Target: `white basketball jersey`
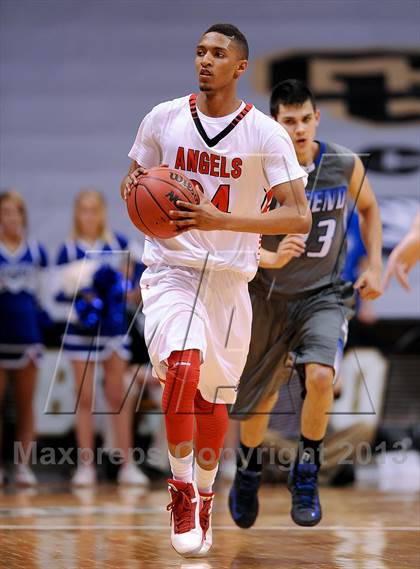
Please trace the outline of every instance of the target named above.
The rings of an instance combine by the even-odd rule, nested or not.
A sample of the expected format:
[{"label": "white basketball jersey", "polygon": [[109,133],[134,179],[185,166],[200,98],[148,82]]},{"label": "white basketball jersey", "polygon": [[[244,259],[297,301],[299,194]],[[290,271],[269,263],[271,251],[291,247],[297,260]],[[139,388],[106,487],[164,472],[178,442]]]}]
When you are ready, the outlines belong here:
[{"label": "white basketball jersey", "polygon": [[[203,115],[197,108],[196,95],[192,94],[154,107],[141,123],[133,146],[128,156],[147,169],[165,162],[171,168],[180,169],[193,181],[198,182],[203,192],[220,210],[240,216],[247,216],[262,213],[270,198],[270,189],[278,184],[299,178],[306,180],[306,173],[299,165],[290,137],[283,127],[251,105],[243,103],[232,115],[214,118]],[[162,240],[146,236],[143,262],[148,266],[162,263],[169,266],[184,265],[202,269],[229,269],[245,274],[250,281],[254,276],[258,265],[260,238],[258,234],[227,231],[209,231],[191,230],[174,238]]]}]

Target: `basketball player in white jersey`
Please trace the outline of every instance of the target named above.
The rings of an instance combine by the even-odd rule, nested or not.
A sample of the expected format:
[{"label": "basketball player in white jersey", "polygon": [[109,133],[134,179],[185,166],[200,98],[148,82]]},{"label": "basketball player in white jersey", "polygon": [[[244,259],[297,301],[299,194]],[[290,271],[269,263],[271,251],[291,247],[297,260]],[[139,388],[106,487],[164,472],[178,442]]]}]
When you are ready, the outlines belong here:
[{"label": "basketball player in white jersey", "polygon": [[[248,41],[237,28],[229,24],[217,24],[208,29],[199,40],[195,60],[200,92],[157,105],[142,121],[130,154],[132,165],[121,185],[123,198],[135,187],[141,174],[162,163],[184,172],[203,191],[199,206],[177,201],[178,210],[171,212],[172,221],[179,229],[179,236],[165,240],[146,237],[143,261],[148,266],[141,279],[146,340],[154,370],[164,385],[162,406],[165,417],[170,461],[173,477],[168,481],[172,522],[171,541],[176,551],[185,556],[206,554],[212,544],[211,515],[213,496],[212,488],[228,422],[227,405],[235,401],[237,386],[248,354],[251,326],[251,307],[247,284],[254,276],[258,266],[260,234],[308,233],[312,222],[305,195],[306,175],[298,163],[291,139],[279,124],[236,96],[237,81],[247,69]],[[270,188],[282,207],[262,214]],[[193,476],[193,446],[196,454]]]}]

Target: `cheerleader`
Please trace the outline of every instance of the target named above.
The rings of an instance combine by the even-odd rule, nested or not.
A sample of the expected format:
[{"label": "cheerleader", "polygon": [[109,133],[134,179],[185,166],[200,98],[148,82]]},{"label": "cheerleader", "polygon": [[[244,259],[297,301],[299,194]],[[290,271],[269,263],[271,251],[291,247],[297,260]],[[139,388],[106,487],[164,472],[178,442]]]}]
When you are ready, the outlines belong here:
[{"label": "cheerleader", "polygon": [[[22,485],[36,485],[36,478],[28,463],[34,435],[34,415],[33,402],[36,383],[38,361],[42,354],[42,342],[39,321],[40,312],[36,296],[39,288],[41,272],[47,267],[47,255],[45,249],[36,241],[27,237],[27,210],[23,199],[16,191],[5,191],[0,194],[0,374],[0,405],[3,399],[8,372],[13,378],[17,416],[17,441],[21,444],[20,461],[16,466],[15,482]],[[0,483],[3,483],[3,474],[0,470]]]},{"label": "cheerleader", "polygon": [[115,446],[121,451],[123,462],[118,474],[118,482],[124,484],[146,484],[149,480],[134,464],[130,455],[133,439],[131,429],[131,408],[126,403],[126,387],[124,379],[130,354],[126,332],[123,276],[128,262],[127,240],[123,236],[108,231],[106,205],[102,194],[94,190],[83,190],[77,195],[75,203],[72,235],[62,246],[58,255],[57,264],[62,266],[62,282],[63,298],[71,301],[73,308],[64,337],[63,348],[71,362],[74,374],[77,405],[76,412],[76,434],[79,450],[79,464],[71,482],[79,487],[96,483],[96,470],[92,462],[94,446],[94,429],[92,413],[94,394],[95,364],[101,363],[104,374],[104,390]]}]

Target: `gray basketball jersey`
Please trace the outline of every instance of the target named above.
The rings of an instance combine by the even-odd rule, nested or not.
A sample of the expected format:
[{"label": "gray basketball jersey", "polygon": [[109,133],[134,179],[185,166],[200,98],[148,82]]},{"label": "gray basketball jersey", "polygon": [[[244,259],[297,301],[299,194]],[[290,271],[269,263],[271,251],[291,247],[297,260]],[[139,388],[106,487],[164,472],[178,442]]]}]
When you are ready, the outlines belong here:
[{"label": "gray basketball jersey", "polygon": [[[312,227],[306,241],[306,251],[301,257],[293,259],[281,269],[259,269],[255,278],[250,285],[252,290],[259,290],[269,295],[291,296],[312,291],[336,282],[340,277],[346,256],[346,239],[347,191],[354,165],[354,154],[349,150],[336,144],[320,142],[320,152],[309,173],[306,194],[312,213]],[[285,237],[282,235],[263,236],[262,247],[271,251],[276,251],[280,241]],[[271,209],[279,205],[271,203]]]}]

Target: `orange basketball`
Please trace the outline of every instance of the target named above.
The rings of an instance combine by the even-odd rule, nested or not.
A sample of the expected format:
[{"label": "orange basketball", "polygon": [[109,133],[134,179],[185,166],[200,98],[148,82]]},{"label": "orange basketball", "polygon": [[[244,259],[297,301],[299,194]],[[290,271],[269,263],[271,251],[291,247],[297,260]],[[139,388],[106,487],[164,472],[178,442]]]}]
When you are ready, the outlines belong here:
[{"label": "orange basketball", "polygon": [[178,208],[175,203],[180,200],[195,204],[200,203],[200,197],[193,184],[181,171],[160,167],[150,169],[146,175],[139,177],[139,184],[130,194],[126,202],[129,216],[133,224],[143,233],[151,237],[163,239],[174,237],[178,231],[176,225],[171,225],[170,211]]}]

